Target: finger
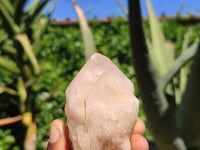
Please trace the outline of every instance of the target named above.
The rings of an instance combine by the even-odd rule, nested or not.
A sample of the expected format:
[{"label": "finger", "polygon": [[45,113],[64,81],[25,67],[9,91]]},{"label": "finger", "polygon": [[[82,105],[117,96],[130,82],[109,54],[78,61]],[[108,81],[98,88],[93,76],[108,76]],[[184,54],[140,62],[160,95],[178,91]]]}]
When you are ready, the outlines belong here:
[{"label": "finger", "polygon": [[132,132],[132,134],[138,134],[143,135],[145,131],[145,125],[143,120],[138,117],[136,124]]},{"label": "finger", "polygon": [[135,134],[131,136],[131,150],[149,150],[149,145],[146,139],[140,134]]},{"label": "finger", "polygon": [[57,119],[53,121],[51,127],[50,131],[50,135],[48,143],[47,150],[69,150],[69,148],[67,140],[67,131],[66,126],[64,122],[58,119]]},{"label": "finger", "polygon": [[66,130],[66,134],[67,138],[66,136],[69,148],[69,150],[73,150],[72,145],[72,143],[69,137],[69,129],[67,125]]}]

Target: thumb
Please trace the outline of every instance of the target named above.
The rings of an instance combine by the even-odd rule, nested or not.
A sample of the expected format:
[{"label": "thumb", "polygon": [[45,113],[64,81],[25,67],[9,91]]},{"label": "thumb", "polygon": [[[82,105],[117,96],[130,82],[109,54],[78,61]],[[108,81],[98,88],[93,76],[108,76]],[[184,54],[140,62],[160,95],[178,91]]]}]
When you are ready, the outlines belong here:
[{"label": "thumb", "polygon": [[66,126],[64,122],[58,119],[57,119],[53,121],[50,129],[50,134],[48,143],[47,150],[57,150],[55,149],[64,150],[69,150],[69,145],[67,141],[67,130]]}]

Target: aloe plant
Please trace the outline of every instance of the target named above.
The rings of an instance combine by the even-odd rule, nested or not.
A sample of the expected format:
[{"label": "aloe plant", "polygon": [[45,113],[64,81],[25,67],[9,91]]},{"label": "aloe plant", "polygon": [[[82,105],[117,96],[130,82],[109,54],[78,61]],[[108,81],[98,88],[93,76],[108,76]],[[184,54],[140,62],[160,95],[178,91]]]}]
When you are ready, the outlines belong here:
[{"label": "aloe plant", "polygon": [[49,16],[52,12],[57,2],[55,0],[55,4],[49,14],[44,16],[42,12],[51,0],[40,1],[42,0],[34,0],[28,9],[24,11],[24,8],[28,0],[0,0],[0,12],[1,24],[5,32],[1,35],[0,39],[0,67],[12,73],[14,82],[10,85],[0,84],[0,94],[7,93],[17,101],[19,101],[18,109],[20,110],[20,117],[9,118],[0,120],[0,125],[3,125],[16,122],[17,121],[22,120],[22,124],[27,128],[24,144],[24,149],[28,150],[31,149],[35,149],[35,140],[33,135],[37,134],[36,133],[36,124],[33,117],[34,102],[34,95],[31,94],[38,91],[33,86],[37,86],[38,82],[36,82],[38,77],[42,75],[39,62],[38,61],[37,56],[41,49],[41,39],[46,27],[50,21]]},{"label": "aloe plant", "polygon": [[79,25],[81,30],[82,40],[83,38],[84,52],[85,60],[88,60],[93,53],[97,52],[97,51],[95,43],[92,32],[88,24],[87,20],[83,11],[76,1],[74,0],[71,1],[77,14],[79,22]]},{"label": "aloe plant", "polygon": [[[140,0],[129,0],[129,8],[130,30],[132,48],[133,58],[138,84],[140,89],[144,108],[148,121],[149,127],[154,137],[155,142],[159,150],[173,150],[200,149],[200,120],[198,117],[200,114],[200,109],[198,108],[200,100],[200,96],[198,90],[200,86],[199,78],[200,74],[200,68],[198,67],[200,63],[200,47],[199,40],[188,47],[187,40],[187,36],[184,44],[182,54],[175,59],[173,56],[174,55],[172,49],[165,48],[165,39],[159,24],[159,22],[155,15],[151,4],[149,0],[146,1],[149,12],[149,16],[151,35],[151,41],[145,37],[142,21],[140,7]],[[190,72],[189,76],[183,74],[183,70],[186,70],[185,66],[190,59],[193,62],[190,68]],[[178,75],[180,80],[176,88],[173,88],[174,80]],[[187,64],[187,71],[189,66]],[[184,80],[187,79],[187,82]]]},{"label": "aloe plant", "polygon": [[126,15],[128,15],[128,11],[119,0],[115,0],[116,2]]}]

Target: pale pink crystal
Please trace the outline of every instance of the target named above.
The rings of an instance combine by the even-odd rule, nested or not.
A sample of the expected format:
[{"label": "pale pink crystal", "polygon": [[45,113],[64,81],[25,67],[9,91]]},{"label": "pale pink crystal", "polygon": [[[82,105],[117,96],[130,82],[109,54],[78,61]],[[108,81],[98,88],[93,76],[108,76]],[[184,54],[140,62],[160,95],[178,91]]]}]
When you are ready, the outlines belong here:
[{"label": "pale pink crystal", "polygon": [[130,138],[131,132],[136,122],[138,113],[139,106],[139,102],[133,94],[134,90],[132,82],[115,66],[110,59],[98,53],[94,53],[91,57],[83,67],[67,88],[66,93],[66,97],[67,101],[65,109],[68,121],[68,125],[70,134],[70,138],[73,144],[73,149],[76,150],[131,150],[130,142]]}]

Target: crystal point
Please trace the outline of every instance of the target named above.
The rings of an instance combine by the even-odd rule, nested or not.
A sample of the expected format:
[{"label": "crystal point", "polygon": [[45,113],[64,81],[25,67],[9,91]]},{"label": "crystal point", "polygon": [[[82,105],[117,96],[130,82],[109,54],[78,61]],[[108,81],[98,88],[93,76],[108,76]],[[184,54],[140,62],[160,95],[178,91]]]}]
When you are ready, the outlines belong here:
[{"label": "crystal point", "polygon": [[67,101],[65,109],[67,117],[70,136],[74,150],[131,150],[130,141],[130,136],[133,128],[136,122],[138,113],[139,106],[139,102],[133,94],[134,90],[132,82],[115,66],[110,59],[98,53],[94,53],[91,57],[82,68],[67,88],[66,93],[66,97]]}]

